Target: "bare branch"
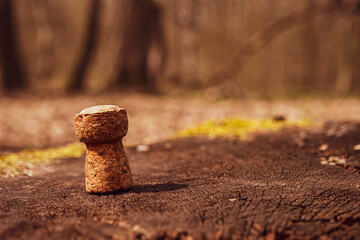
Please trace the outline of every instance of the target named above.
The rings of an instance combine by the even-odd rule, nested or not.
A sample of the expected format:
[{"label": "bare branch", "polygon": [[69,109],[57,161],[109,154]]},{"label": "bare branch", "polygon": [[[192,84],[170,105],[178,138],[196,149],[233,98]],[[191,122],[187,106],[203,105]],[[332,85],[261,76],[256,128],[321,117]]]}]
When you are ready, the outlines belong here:
[{"label": "bare branch", "polygon": [[300,10],[292,12],[276,20],[270,22],[258,31],[246,41],[242,45],[230,61],[217,72],[209,77],[204,83],[207,86],[211,86],[230,79],[238,74],[244,67],[249,60],[260,50],[266,46],[275,38],[286,31],[300,24],[310,20],[322,14],[338,11],[345,12],[350,12],[355,10],[360,3],[360,0],[314,0],[317,2]]}]

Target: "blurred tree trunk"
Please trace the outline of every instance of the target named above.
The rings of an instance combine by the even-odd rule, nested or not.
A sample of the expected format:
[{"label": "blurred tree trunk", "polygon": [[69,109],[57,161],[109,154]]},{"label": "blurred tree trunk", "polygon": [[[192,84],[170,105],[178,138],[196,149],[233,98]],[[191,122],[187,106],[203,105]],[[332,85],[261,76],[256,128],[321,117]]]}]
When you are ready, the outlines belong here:
[{"label": "blurred tree trunk", "polygon": [[[316,19],[312,19],[312,20],[306,22],[305,25],[305,30],[304,39],[306,59],[307,62],[305,71],[306,71],[304,80],[303,80],[302,84],[301,89],[308,91],[312,89],[313,89],[314,85],[317,81],[316,76],[316,72],[318,67],[317,64],[318,45],[318,41],[317,36],[318,38],[316,23]],[[312,11],[316,6],[314,1],[313,0],[309,0],[308,3],[308,11]]]},{"label": "blurred tree trunk", "polygon": [[53,46],[53,27],[50,14],[50,4],[49,0],[32,0],[32,7],[34,19],[36,26],[36,51],[35,70],[35,74],[34,78],[38,81],[47,80],[51,77],[53,70],[54,61]]},{"label": "blurred tree trunk", "polygon": [[68,90],[73,91],[77,91],[82,90],[84,86],[84,82],[89,65],[91,62],[94,55],[99,32],[100,17],[101,5],[101,0],[92,0],[89,12],[88,22],[87,22],[84,47],[82,51],[72,77]]},{"label": "blurred tree trunk", "polygon": [[353,92],[358,92],[360,89],[360,2],[354,12],[355,16],[356,16],[357,20],[354,25],[354,28],[353,28],[357,35],[357,40],[358,40],[356,56],[357,56],[354,62],[353,67],[353,76],[351,88]]},{"label": "blurred tree trunk", "polygon": [[[356,34],[351,35],[355,29],[354,22],[350,21],[349,19],[339,18],[338,23],[342,24],[341,25],[341,32],[337,29],[336,29],[338,33],[337,37],[340,43],[348,43],[342,45],[338,54],[337,63],[338,67],[337,68],[337,72],[335,80],[334,92],[338,94],[347,94],[350,92],[352,79],[354,74],[353,67],[355,61],[358,56],[356,53],[358,45],[353,39],[357,38]],[[349,40],[349,36],[351,36]]]},{"label": "blurred tree trunk", "polygon": [[164,62],[164,37],[161,19],[161,9],[151,0],[132,0],[132,12],[129,23],[125,32],[120,59],[121,63],[119,75],[117,79],[117,85],[134,86],[143,87],[147,90],[156,91],[156,81],[159,76],[161,70]]},{"label": "blurred tree trunk", "polygon": [[14,10],[14,5],[15,1],[9,0],[0,0],[0,62],[2,78],[2,83],[5,89],[11,90],[16,89],[20,89],[26,87],[27,83],[27,77],[25,69],[21,61],[19,46],[17,39],[17,29],[15,21]]},{"label": "blurred tree trunk", "polygon": [[[176,42],[179,60],[177,68],[179,69],[179,76],[187,87],[196,87],[198,81],[200,80],[198,78],[199,66],[200,68],[197,45],[199,44],[199,39],[201,31],[196,18],[201,5],[201,1],[191,0],[183,0],[181,1],[176,1],[173,5],[173,13],[176,20],[175,21],[177,32],[176,30],[177,37]],[[226,31],[225,27],[222,28],[217,31]],[[226,3],[222,2],[221,5],[226,5]]]}]

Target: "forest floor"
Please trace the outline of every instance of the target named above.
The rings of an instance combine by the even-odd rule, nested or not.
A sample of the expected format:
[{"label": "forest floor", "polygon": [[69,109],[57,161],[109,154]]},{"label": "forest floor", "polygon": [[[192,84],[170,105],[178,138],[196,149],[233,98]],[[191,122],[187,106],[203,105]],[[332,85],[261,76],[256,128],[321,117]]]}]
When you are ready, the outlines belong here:
[{"label": "forest floor", "polygon": [[247,119],[258,119],[271,118],[276,115],[284,115],[288,120],[305,119],[310,119],[321,123],[329,121],[360,121],[360,99],[322,99],[314,98],[291,100],[235,100],[229,99],[217,100],[194,97],[189,98],[149,95],[134,93],[110,93],[99,95],[39,95],[25,94],[14,97],[0,97],[0,153],[11,152],[26,148],[42,148],[59,146],[76,141],[73,125],[74,115],[89,106],[107,104],[113,104],[127,109],[129,120],[129,131],[124,140],[127,145],[131,145],[143,143],[152,143],[169,139],[176,132],[206,120],[226,118],[235,116]]},{"label": "forest floor", "polygon": [[[136,94],[83,97],[42,97],[26,96],[0,99],[0,150],[3,154],[29,148],[42,148],[53,147],[76,141],[73,131],[73,115],[88,106],[102,104],[114,104],[128,108],[130,127],[126,142],[128,146],[126,150],[134,177],[134,187],[129,190],[106,195],[90,195],[85,192],[84,171],[84,157],[63,159],[59,162],[34,167],[32,176],[19,176],[12,178],[0,178],[0,239],[252,239],[256,238],[273,239],[360,239],[360,146],[360,115],[359,100],[354,99],[342,100],[293,100],[263,101],[228,100],[220,101],[163,97]],[[311,127],[287,127],[274,132],[258,132],[248,139],[221,137],[216,138],[200,137],[172,138],[175,132],[206,120],[237,116],[254,119],[270,118],[280,114],[289,119],[309,118],[321,124]],[[144,143],[150,145],[150,151],[138,152],[135,145]]]}]

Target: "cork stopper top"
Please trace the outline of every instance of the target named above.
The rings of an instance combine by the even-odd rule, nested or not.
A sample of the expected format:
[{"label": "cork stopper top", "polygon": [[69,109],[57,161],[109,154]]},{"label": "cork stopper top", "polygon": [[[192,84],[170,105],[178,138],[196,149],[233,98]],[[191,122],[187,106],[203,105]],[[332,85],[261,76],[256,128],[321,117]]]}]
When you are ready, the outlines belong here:
[{"label": "cork stopper top", "polygon": [[84,109],[79,114],[75,114],[74,123],[75,132],[79,140],[87,144],[99,144],[108,142],[112,142],[122,138],[127,134],[128,126],[128,121],[127,116],[126,109],[113,105],[102,105],[100,106],[95,106]]},{"label": "cork stopper top", "polygon": [[93,106],[82,110],[79,114],[87,115],[88,114],[96,114],[108,112],[114,112],[119,111],[123,109],[125,109],[114,105],[99,105],[97,106]]}]

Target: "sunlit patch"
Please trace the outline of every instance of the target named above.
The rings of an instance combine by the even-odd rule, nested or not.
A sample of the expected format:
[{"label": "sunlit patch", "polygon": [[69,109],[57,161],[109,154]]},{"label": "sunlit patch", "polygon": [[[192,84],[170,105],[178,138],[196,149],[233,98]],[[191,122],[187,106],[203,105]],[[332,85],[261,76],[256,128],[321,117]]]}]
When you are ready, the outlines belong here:
[{"label": "sunlit patch", "polygon": [[337,165],[341,166],[345,166],[347,161],[346,160],[346,159],[341,157],[335,156],[330,156],[326,157],[321,157],[320,162],[323,165],[329,165],[333,166]]},{"label": "sunlit patch", "polygon": [[195,126],[187,128],[183,130],[176,133],[175,136],[178,137],[203,136],[214,137],[232,137],[239,138],[242,140],[246,139],[246,136],[252,133],[263,131],[276,131],[284,127],[303,127],[307,126],[311,123],[308,119],[304,119],[296,121],[277,121],[273,119],[265,119],[261,120],[253,119],[244,119],[236,117],[231,117],[233,118],[228,118],[219,120],[215,120],[206,121]]},{"label": "sunlit patch", "polygon": [[25,150],[18,153],[13,153],[4,155],[0,155],[0,177],[13,177],[19,175],[25,175],[32,176],[31,167],[32,165],[37,164],[54,162],[58,159],[71,158],[77,158],[83,155],[85,151],[85,146],[80,143],[74,143],[61,147],[42,150]]}]

